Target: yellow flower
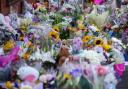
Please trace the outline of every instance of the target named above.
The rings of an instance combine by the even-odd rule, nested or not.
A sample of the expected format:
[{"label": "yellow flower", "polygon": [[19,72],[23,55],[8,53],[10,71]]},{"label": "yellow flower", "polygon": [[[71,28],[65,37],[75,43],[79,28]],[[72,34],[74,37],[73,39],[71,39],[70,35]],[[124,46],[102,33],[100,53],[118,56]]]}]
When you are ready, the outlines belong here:
[{"label": "yellow flower", "polygon": [[30,42],[29,40],[26,45],[27,45],[27,47],[31,46],[32,44],[31,40]]},{"label": "yellow flower", "polygon": [[110,40],[108,40],[108,44],[111,45],[112,45],[112,41]]},{"label": "yellow flower", "polygon": [[78,28],[80,29],[84,29],[85,28],[84,24],[80,24],[82,23],[78,24]]},{"label": "yellow flower", "polygon": [[58,41],[60,38],[59,37],[59,33],[56,31],[50,31],[49,33],[49,37],[52,38],[53,38]]},{"label": "yellow flower", "polygon": [[79,20],[77,22],[79,30],[80,29],[84,29],[85,27],[83,23],[83,21]]},{"label": "yellow flower", "polygon": [[53,29],[55,31],[59,32],[60,30],[58,26],[54,26]]},{"label": "yellow flower", "polygon": [[73,32],[79,31],[76,29],[78,28],[73,27],[75,28],[69,27],[67,29]]},{"label": "yellow flower", "polygon": [[13,89],[13,84],[9,81],[8,80],[5,84],[5,87],[8,89]]},{"label": "yellow flower", "polygon": [[93,37],[89,36],[84,36],[82,40],[85,44],[86,43]]},{"label": "yellow flower", "polygon": [[23,41],[24,39],[24,35],[20,35],[19,40]]},{"label": "yellow flower", "polygon": [[103,40],[100,38],[98,38],[94,40],[94,45],[102,45],[103,44]]},{"label": "yellow flower", "polygon": [[71,79],[71,75],[69,74],[64,74],[64,78],[67,79]]},{"label": "yellow flower", "polygon": [[27,30],[27,24],[22,24],[20,25],[20,29],[22,32],[26,32]]},{"label": "yellow flower", "polygon": [[103,44],[102,47],[103,47],[105,51],[109,51],[111,48],[112,47],[108,44]]},{"label": "yellow flower", "polygon": [[6,42],[3,47],[4,51],[6,51],[11,50],[14,46],[14,41],[12,40],[10,40]]}]

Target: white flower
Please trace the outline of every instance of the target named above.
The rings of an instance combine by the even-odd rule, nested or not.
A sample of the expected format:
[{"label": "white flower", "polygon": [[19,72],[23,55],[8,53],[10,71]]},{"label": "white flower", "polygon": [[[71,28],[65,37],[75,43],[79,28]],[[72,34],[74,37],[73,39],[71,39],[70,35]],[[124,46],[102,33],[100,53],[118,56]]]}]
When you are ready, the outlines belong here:
[{"label": "white flower", "polygon": [[4,55],[4,52],[2,46],[0,49],[0,55]]},{"label": "white flower", "polygon": [[123,53],[122,53],[118,50],[114,48],[112,50],[113,58],[117,64],[124,63],[125,61],[125,59]]},{"label": "white flower", "polygon": [[84,58],[89,59],[90,62],[96,64],[100,64],[101,61],[105,60],[105,58],[103,54],[101,53],[97,53],[96,51],[92,50],[84,50],[83,56],[84,54],[85,56],[86,57]]},{"label": "white flower", "polygon": [[111,38],[112,41],[121,45],[123,45],[122,41],[114,37]]},{"label": "white flower", "polygon": [[99,30],[96,26],[91,25],[90,27],[89,25],[89,29],[90,29],[95,32]]},{"label": "white flower", "polygon": [[37,51],[30,56],[30,60],[41,60],[42,59],[42,55],[40,50],[41,49],[37,48]]},{"label": "white flower", "polygon": [[33,89],[32,86],[28,85],[24,85],[22,84],[20,88],[21,89]]},{"label": "white flower", "polygon": [[72,5],[68,4],[64,4],[62,8],[60,9],[63,11],[68,8],[72,9],[70,10],[75,10],[75,7]]},{"label": "white flower", "polygon": [[30,56],[30,60],[40,60],[44,62],[47,61],[54,63],[55,63],[55,61],[52,57],[51,53],[49,52],[45,52],[41,51],[38,47],[37,50],[37,51]]},{"label": "white flower", "polygon": [[44,53],[46,52],[42,52],[42,60],[43,62],[48,61],[54,63],[55,63],[55,61],[52,57],[51,53],[49,52]]},{"label": "white flower", "polygon": [[104,82],[108,84],[111,83],[117,84],[117,81],[115,75],[114,77],[114,73],[110,73],[106,75],[104,81]]}]

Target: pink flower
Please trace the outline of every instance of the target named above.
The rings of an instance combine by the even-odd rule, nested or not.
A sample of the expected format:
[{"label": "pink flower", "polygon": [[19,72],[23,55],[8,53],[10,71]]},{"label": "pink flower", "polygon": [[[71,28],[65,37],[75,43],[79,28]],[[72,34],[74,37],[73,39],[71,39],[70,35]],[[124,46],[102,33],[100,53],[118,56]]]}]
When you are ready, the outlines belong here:
[{"label": "pink flower", "polygon": [[97,72],[99,76],[104,76],[107,72],[106,68],[102,66],[98,66],[97,68]]}]

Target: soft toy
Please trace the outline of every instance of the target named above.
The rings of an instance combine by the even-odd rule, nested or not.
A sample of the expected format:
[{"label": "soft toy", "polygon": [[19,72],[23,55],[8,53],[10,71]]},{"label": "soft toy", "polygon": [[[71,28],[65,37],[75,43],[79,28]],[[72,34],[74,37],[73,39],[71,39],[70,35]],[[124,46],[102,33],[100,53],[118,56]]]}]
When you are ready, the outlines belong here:
[{"label": "soft toy", "polygon": [[65,62],[66,58],[68,58],[70,54],[69,51],[69,50],[66,46],[62,46],[60,49],[59,53],[57,57],[56,62],[60,65],[61,65]]},{"label": "soft toy", "polygon": [[10,53],[8,55],[0,56],[0,67],[4,67],[5,66],[12,61],[13,61],[17,58],[18,54],[18,53],[20,49],[17,45],[16,47],[14,47]]},{"label": "soft toy", "polygon": [[21,80],[28,81],[29,82],[33,82],[37,80],[39,76],[39,72],[34,68],[29,66],[24,66],[20,68],[19,69],[17,72],[17,74]]}]

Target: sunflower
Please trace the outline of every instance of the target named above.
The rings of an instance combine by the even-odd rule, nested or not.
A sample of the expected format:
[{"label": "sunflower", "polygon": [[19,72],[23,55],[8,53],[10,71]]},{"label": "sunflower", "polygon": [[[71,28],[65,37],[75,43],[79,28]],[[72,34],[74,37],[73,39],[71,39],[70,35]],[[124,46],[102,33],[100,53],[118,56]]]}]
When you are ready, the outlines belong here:
[{"label": "sunflower", "polygon": [[84,44],[85,43],[86,43],[93,37],[89,36],[84,36],[82,40]]},{"label": "sunflower", "polygon": [[100,38],[98,38],[94,40],[94,45],[102,45],[103,44],[103,40]]},{"label": "sunflower", "polygon": [[13,40],[10,40],[6,42],[3,47],[4,51],[9,51],[10,50],[14,47],[14,43],[15,44]]},{"label": "sunflower", "polygon": [[49,33],[49,37],[54,39],[58,41],[60,38],[59,37],[59,33],[56,31],[50,31]]},{"label": "sunflower", "polygon": [[55,31],[59,32],[60,30],[58,26],[54,26],[53,29]]}]

